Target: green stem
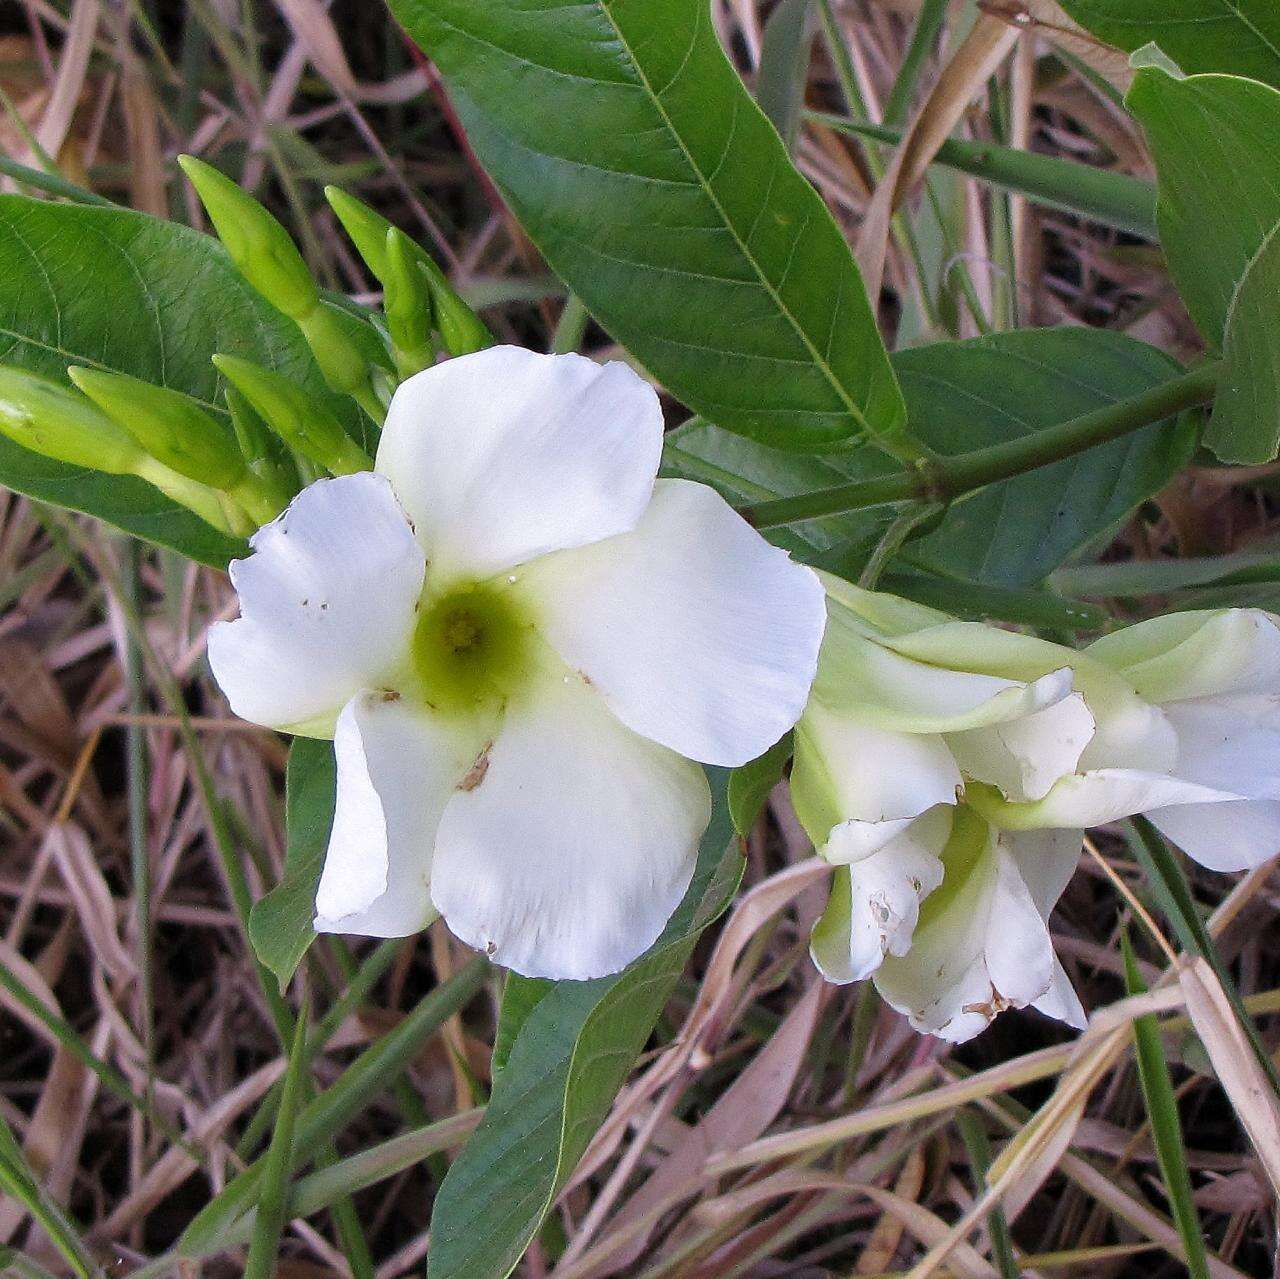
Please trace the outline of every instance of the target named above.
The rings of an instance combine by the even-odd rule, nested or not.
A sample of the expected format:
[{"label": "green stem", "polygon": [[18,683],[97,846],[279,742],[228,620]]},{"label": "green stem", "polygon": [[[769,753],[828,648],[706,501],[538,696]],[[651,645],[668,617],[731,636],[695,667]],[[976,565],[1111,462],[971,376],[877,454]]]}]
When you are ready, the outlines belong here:
[{"label": "green stem", "polygon": [[975,489],[1063,459],[1118,438],[1213,398],[1221,371],[1221,361],[1213,361],[1136,396],[1022,437],[951,457],[936,456],[909,470],[786,498],[767,501],[739,508],[741,514],[759,530],[905,501],[948,502]]}]

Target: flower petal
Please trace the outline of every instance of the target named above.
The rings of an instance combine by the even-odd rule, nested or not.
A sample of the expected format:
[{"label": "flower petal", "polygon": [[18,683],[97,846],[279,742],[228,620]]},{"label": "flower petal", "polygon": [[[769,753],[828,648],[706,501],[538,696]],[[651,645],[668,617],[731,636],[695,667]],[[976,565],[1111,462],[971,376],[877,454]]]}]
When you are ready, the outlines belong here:
[{"label": "flower petal", "polygon": [[1253,868],[1262,864],[1280,852],[1280,800],[1242,800],[1215,804],[1186,804],[1149,811],[1147,815],[1162,833],[1201,865],[1213,870],[1226,872]]},{"label": "flower petal", "polygon": [[1280,698],[1257,696],[1228,696],[1169,703],[1164,710],[1178,737],[1176,773],[1187,780],[1253,799],[1280,799]]},{"label": "flower petal", "polygon": [[1042,799],[1059,779],[1074,772],[1094,732],[1095,722],[1081,694],[1072,694],[1027,715],[987,727],[950,734],[946,739],[962,771],[976,780],[997,786],[1009,800],[1021,801]]},{"label": "flower petal", "polygon": [[458,938],[525,976],[584,980],[620,970],[655,941],[689,885],[701,836],[710,818],[709,788],[702,769],[618,723],[597,696],[573,676],[564,681],[544,680],[523,700],[511,705],[487,757],[487,767],[473,787],[454,793],[438,828],[431,889],[434,902]]},{"label": "flower petal", "polygon": [[757,757],[793,726],[804,706],[813,678],[825,621],[824,595],[815,574],[766,542],[711,489],[688,481],[660,480],[650,506],[634,532],[540,560],[523,570],[520,587],[539,617],[541,631],[566,662],[587,676],[619,719],[637,733],[701,762],[735,767]]},{"label": "flower petal", "polygon": [[[811,950],[815,963],[829,980],[845,983],[870,977],[887,955],[905,956],[910,947],[922,900],[942,883],[943,867],[940,857],[951,830],[952,810],[941,805],[908,824],[871,853],[857,856],[867,842],[858,822],[836,827],[822,853],[828,860],[842,864],[832,886],[832,902],[811,936]],[[846,900],[835,901],[838,894],[846,894]],[[883,823],[888,827],[900,827],[900,823]]]},{"label": "flower petal", "polygon": [[1275,693],[1280,691],[1280,619],[1260,609],[1229,609],[1217,611],[1179,613],[1151,619],[1122,629],[1093,643],[1087,650],[1090,656],[1123,674],[1143,697],[1161,703],[1189,698],[1230,694]]},{"label": "flower petal", "polygon": [[1048,1007],[1074,1012],[1063,991],[1047,925],[1022,871],[1022,859],[1015,851],[1020,837],[994,830],[962,808],[957,814],[953,836],[942,856],[946,870],[942,886],[926,899],[912,945],[905,956],[888,956],[874,977],[879,991],[890,1004],[906,1014],[914,1028],[959,1043],[982,1031],[1002,1010],[1042,1002]]},{"label": "flower petal", "polygon": [[483,578],[556,549],[584,545],[634,528],[649,500],[661,452],[663,417],[655,390],[624,363],[599,364],[579,355],[544,355],[509,346],[500,346],[440,363],[404,381],[393,397],[379,446],[376,469],[390,479],[438,573]]},{"label": "flower petal", "polygon": [[1086,828],[1174,805],[1216,805],[1242,798],[1236,794],[1196,784],[1179,778],[1133,769],[1099,769],[1063,778],[1057,782],[1043,799],[1023,804],[992,802],[975,794],[969,797],[1007,829],[1030,830],[1047,827]]},{"label": "flower petal", "polygon": [[954,805],[963,778],[943,737],[937,734],[892,732],[861,721],[854,714],[829,710],[820,702],[812,702],[797,727],[795,757],[791,780],[792,798],[799,818],[816,843],[824,842],[829,831],[841,822],[880,823],[915,818],[936,805]]},{"label": "flower petal", "polygon": [[331,737],[338,712],[360,688],[378,687],[405,660],[412,634],[414,610],[424,582],[425,558],[387,480],[368,472],[317,481],[298,495],[282,515],[253,535],[251,557],[231,563],[230,576],[240,598],[241,618],[213,625],[208,636],[208,657],[215,676],[236,714],[258,724],[307,735]]},{"label": "flower petal", "polygon": [[441,812],[477,755],[479,726],[464,729],[455,721],[444,721],[400,699],[389,700],[385,693],[368,691],[354,696],[339,716],[335,738],[337,785],[335,813],[317,897],[316,931],[387,937],[405,936],[420,930],[435,917],[429,894],[433,844]]}]

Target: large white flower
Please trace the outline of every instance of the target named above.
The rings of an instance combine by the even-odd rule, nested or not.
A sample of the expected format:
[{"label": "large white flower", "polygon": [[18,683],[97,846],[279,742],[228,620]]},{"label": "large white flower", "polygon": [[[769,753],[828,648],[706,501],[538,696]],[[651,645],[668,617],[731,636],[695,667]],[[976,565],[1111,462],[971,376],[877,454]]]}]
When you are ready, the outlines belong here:
[{"label": "large white flower", "polygon": [[766,543],[708,487],[656,477],[663,421],[654,390],[626,366],[500,347],[440,364],[404,382],[392,401],[373,472],[317,481],[253,539],[254,555],[231,566],[242,616],[211,629],[208,654],[215,674],[238,715],[273,728],[334,739],[339,774],[336,812],[317,900],[317,929],[380,936],[409,935],[439,911],[457,936],[522,974],[584,979],[620,969],[654,941],[688,885],[710,801],[702,763],[737,766],[762,753],[796,722],[811,686],[824,624],[823,590],[813,573]]},{"label": "large white flower", "polygon": [[[1077,661],[1077,676],[1098,690],[1087,694],[1099,721],[1099,734],[1080,759],[1080,772],[1057,783],[1039,803],[1009,806],[1000,802],[985,806],[1001,824],[1023,827],[1093,825],[1144,812],[1163,833],[1203,865],[1222,872],[1257,866],[1280,851],[1280,620],[1256,608],[1172,614],[1124,628],[1092,644]],[[1139,718],[1108,694],[1106,679],[1141,697],[1145,712]]]},{"label": "large white flower", "polygon": [[[1072,683],[1071,652],[1024,637],[956,622],[945,615],[890,596],[869,593],[825,575],[829,621],[811,701],[797,727],[792,792],[796,810],[821,855],[838,868],[827,913],[814,934],[813,957],[826,976],[838,982],[871,977],[889,958],[909,956],[923,904],[954,871],[948,867],[959,829],[958,802],[975,780],[1015,803],[1040,798],[1075,768],[1094,731],[1093,718]],[[1005,650],[994,670],[974,651],[985,636]],[[1032,945],[1049,947],[1042,918],[1026,915]],[[1043,988],[1027,999],[1001,991],[1006,1003],[1035,1003]],[[1016,862],[1010,862],[1003,880],[1017,879]],[[925,658],[911,654],[913,645],[928,650]],[[955,884],[945,883],[944,895],[954,896]]]}]

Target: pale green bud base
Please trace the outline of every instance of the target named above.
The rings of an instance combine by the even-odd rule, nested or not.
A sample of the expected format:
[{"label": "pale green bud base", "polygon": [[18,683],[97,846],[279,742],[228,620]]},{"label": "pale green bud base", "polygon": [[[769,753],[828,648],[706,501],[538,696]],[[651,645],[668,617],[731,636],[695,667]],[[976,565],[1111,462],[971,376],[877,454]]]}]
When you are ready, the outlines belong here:
[{"label": "pale green bud base", "polygon": [[134,464],[131,473],[151,484],[175,502],[187,508],[209,525],[233,536],[245,536],[256,528],[250,519],[216,490],[182,475],[152,458],[142,455]]}]

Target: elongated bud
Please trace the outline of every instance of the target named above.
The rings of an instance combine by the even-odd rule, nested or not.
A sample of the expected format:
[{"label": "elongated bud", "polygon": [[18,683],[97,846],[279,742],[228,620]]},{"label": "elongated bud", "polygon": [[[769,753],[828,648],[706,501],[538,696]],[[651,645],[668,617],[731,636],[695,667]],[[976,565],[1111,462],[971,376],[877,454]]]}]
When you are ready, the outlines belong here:
[{"label": "elongated bud", "polygon": [[300,322],[319,304],[318,289],[300,253],[285,227],[254,198],[214,167],[185,154],[177,160],[195,188],[221,240],[238,270],[253,288],[283,313]]},{"label": "elongated bud", "polygon": [[[493,345],[495,340],[482,321],[451,287],[433,258],[412,240],[405,237],[422,267],[431,293],[434,322],[446,349],[452,355],[468,354]],[[386,290],[391,269],[388,252],[388,234],[393,228],[390,222],[365,204],[336,187],[329,186],[325,193],[335,213],[371,271]]]},{"label": "elongated bud", "polygon": [[46,457],[108,474],[136,476],[145,480],[213,526],[229,533],[242,531],[228,515],[215,491],[178,473],[144,451],[138,442],[78,391],[20,369],[0,365],[0,432],[25,448]]},{"label": "elongated bud", "polygon": [[230,435],[188,396],[168,388],[156,386],[124,374],[73,365],[67,372],[75,385],[142,446],[145,451],[179,473],[222,490],[229,490],[244,477],[247,465]]},{"label": "elongated bud", "polygon": [[144,453],[136,441],[75,390],[17,368],[0,366],[0,432],[28,450],[57,460],[111,474],[133,474]]},{"label": "elongated bud", "polygon": [[268,428],[261,417],[248,401],[234,386],[227,384],[224,389],[224,395],[238,443],[248,465],[269,493],[277,511],[284,508],[301,487],[294,463],[280,438]]},{"label": "elongated bud", "polygon": [[432,338],[432,303],[431,292],[413,244],[404,233],[393,227],[386,233],[386,276],[384,280],[384,310],[398,372],[404,379],[434,363],[435,350]]},{"label": "elongated bud", "polygon": [[[387,248],[388,234],[393,228],[393,223],[355,197],[335,186],[326,186],[325,196],[353,244],[376,279],[385,286],[388,270]],[[426,257],[425,251],[414,245],[419,255]]]},{"label": "elongated bud", "polygon": [[437,268],[431,284],[436,326],[444,346],[450,355],[456,356],[473,353],[494,345],[496,341],[485,324],[451,287]]},{"label": "elongated bud", "polygon": [[330,388],[363,399],[369,387],[369,365],[359,350],[348,340],[339,321],[326,306],[298,248],[284,226],[254,198],[224,174],[192,156],[179,156],[179,163],[194,186],[219,236],[241,275],[265,299],[298,324]]},{"label": "elongated bud", "polygon": [[214,355],[215,365],[261,416],[267,425],[299,453],[336,475],[371,469],[372,461],[348,435],[338,420],[323,404],[281,375],[239,358],[226,355]]}]

